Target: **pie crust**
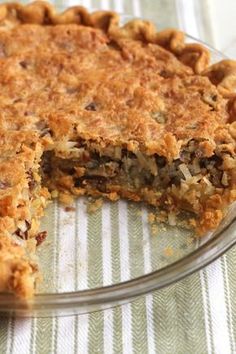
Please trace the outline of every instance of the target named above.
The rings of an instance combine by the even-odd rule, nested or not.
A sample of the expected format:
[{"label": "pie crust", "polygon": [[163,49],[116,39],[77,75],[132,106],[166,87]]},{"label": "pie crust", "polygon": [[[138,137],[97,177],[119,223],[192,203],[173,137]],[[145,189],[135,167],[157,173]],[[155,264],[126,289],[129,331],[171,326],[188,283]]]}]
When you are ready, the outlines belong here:
[{"label": "pie crust", "polygon": [[236,61],[224,60],[210,66],[210,53],[203,45],[185,43],[183,33],[172,28],[158,32],[153,24],[147,21],[134,20],[121,27],[118,14],[102,10],[91,14],[78,5],[58,14],[53,6],[45,2],[36,2],[26,6],[14,3],[0,4],[0,248],[0,292],[9,291],[22,298],[32,298],[38,271],[32,256],[32,240],[39,244],[46,235],[38,232],[40,218],[51,196],[59,195],[61,201],[70,203],[71,197],[86,194],[94,196],[103,196],[115,201],[120,197],[161,207],[172,217],[185,209],[194,215],[192,223],[198,233],[202,234],[217,227],[222,219],[228,205],[236,200]]}]

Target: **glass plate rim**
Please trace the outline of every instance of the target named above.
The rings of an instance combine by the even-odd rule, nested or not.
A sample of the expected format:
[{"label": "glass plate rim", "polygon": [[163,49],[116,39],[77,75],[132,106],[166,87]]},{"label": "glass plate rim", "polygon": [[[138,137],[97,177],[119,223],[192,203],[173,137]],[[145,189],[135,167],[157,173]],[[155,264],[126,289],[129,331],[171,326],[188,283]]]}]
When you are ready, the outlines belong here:
[{"label": "glass plate rim", "polygon": [[[118,305],[157,290],[161,289],[174,283],[202,269],[220,257],[236,243],[236,228],[234,225],[236,221],[236,215],[228,225],[227,225],[219,232],[216,231],[215,235],[197,249],[180,259],[162,268],[139,277],[112,285],[85,290],[70,292],[54,293],[36,294],[34,299],[28,302],[27,304],[16,299],[10,294],[0,294],[0,313],[13,313],[20,316],[33,317],[46,317],[54,315],[64,316],[66,315],[87,313],[104,309]],[[208,48],[211,54],[218,55],[222,60],[228,58],[224,54],[209,45],[203,41],[185,33],[185,40],[199,43]],[[127,14],[120,14],[121,18],[126,19],[134,18]]]}]

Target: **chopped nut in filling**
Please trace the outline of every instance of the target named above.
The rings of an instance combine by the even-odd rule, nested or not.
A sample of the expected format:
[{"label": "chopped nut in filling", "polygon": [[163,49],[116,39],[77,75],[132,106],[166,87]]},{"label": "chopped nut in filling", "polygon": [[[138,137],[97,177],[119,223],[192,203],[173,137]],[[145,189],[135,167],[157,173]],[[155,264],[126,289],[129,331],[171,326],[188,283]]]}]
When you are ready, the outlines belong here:
[{"label": "chopped nut in filling", "polygon": [[220,192],[225,187],[230,185],[232,177],[230,171],[223,170],[223,159],[231,154],[214,154],[208,158],[203,157],[197,141],[192,140],[181,150],[179,158],[169,161],[164,157],[156,154],[149,156],[139,151],[134,153],[120,147],[109,147],[99,152],[92,142],[81,141],[77,142],[71,142],[66,150],[59,145],[58,150],[49,151],[44,154],[42,161],[42,171],[45,183],[52,189],[56,188],[60,191],[67,190],[73,194],[77,194],[78,190],[84,190],[88,194],[101,194],[109,197],[110,193],[115,191],[119,192],[121,196],[128,196],[128,193],[135,193],[137,200],[143,200],[154,205],[160,205],[164,208],[173,208],[173,204],[165,204],[165,198],[168,194],[179,204],[182,197],[181,208],[199,213],[199,203],[190,205],[189,200],[189,194],[192,187],[195,187],[196,197],[196,201],[201,202],[206,199],[217,191]]}]

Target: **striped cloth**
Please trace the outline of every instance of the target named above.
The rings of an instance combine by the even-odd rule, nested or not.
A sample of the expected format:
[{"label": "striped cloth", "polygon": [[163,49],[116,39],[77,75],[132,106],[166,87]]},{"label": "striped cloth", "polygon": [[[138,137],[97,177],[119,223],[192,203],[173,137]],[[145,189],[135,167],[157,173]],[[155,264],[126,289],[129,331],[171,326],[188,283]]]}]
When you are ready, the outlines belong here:
[{"label": "striped cloth", "polygon": [[[40,354],[57,353],[65,354],[78,353],[169,353],[185,354],[217,353],[221,354],[236,353],[236,277],[234,273],[236,266],[236,247],[208,267],[193,275],[175,284],[155,293],[140,298],[134,302],[101,312],[79,316],[30,319],[20,319],[0,317],[0,354],[10,353],[19,354],[36,353]],[[57,5],[61,7],[78,4],[79,3],[90,8],[114,9],[118,11],[150,19],[159,24],[159,29],[168,26],[179,27],[194,36],[210,42],[212,38],[207,11],[202,9],[207,7],[207,1],[183,0],[100,0],[90,0],[76,1],[70,0],[65,3],[58,0]],[[109,283],[113,276],[108,268],[104,266],[102,277],[103,283]],[[129,269],[125,266],[121,271],[121,279],[125,280]],[[91,281],[86,275],[80,287],[86,286],[86,282]],[[109,243],[104,252],[110,252]],[[123,249],[127,250],[127,245],[123,244]],[[87,246],[82,244],[80,250]],[[89,225],[80,225],[81,228]],[[144,266],[149,267],[147,262]]]}]

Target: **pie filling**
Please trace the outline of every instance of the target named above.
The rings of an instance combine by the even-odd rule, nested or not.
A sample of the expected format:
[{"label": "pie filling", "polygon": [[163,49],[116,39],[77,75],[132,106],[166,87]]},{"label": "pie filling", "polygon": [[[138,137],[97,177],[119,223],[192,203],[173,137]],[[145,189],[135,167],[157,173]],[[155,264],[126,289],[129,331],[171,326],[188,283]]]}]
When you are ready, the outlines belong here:
[{"label": "pie filling", "polygon": [[[197,141],[192,140],[182,150],[178,159],[169,161],[164,157],[157,155],[149,156],[139,151],[131,152],[124,148],[111,146],[99,151],[93,143],[79,140],[79,142],[67,142],[65,146],[44,153],[41,165],[44,183],[51,189],[68,192],[77,195],[82,190],[87,194],[108,196],[112,193],[116,192],[118,196],[123,196],[136,201],[144,201],[148,203],[168,210],[178,206],[189,211],[199,213],[199,206],[196,201],[202,202],[217,191],[230,185],[232,176],[222,169],[222,158],[220,154],[207,158],[201,156]],[[188,197],[189,192],[193,187],[196,193],[196,199],[194,204]],[[166,199],[172,197],[175,203],[167,204]]]},{"label": "pie filling", "polygon": [[[29,170],[27,174],[28,189],[24,189],[17,207],[28,205],[29,214],[27,219],[19,219],[16,223],[16,229],[14,234],[24,240],[34,236],[39,245],[46,236],[45,232],[38,233],[39,221],[47,204],[49,194],[46,187],[51,191],[56,190],[60,192],[77,195],[81,194],[100,195],[113,199],[123,197],[137,201],[143,201],[166,210],[179,212],[183,210],[195,212],[197,218],[199,211],[199,204],[203,202],[217,191],[222,190],[230,185],[232,176],[222,169],[223,159],[220,154],[209,157],[202,157],[197,141],[192,140],[182,150],[178,159],[168,161],[165,157],[157,155],[149,156],[139,151],[133,152],[119,146],[108,146],[102,149],[92,142],[80,139],[76,142],[59,143],[55,150],[45,151],[41,158],[40,169]],[[192,204],[191,192],[194,188],[196,201]],[[167,202],[168,198],[172,198],[172,203]]]},{"label": "pie filling", "polygon": [[[17,228],[15,232],[15,235],[23,239],[27,239],[35,235],[38,229],[39,225],[39,219],[43,214],[46,206],[49,195],[46,190],[46,189],[41,186],[41,179],[39,175],[39,172],[36,168],[34,172],[30,169],[28,172],[28,189],[24,189],[22,192],[21,198],[18,202],[18,208],[23,207],[27,207],[28,213],[29,214],[26,220],[19,219],[16,224]],[[46,192],[44,196],[42,192],[44,190]]]}]

